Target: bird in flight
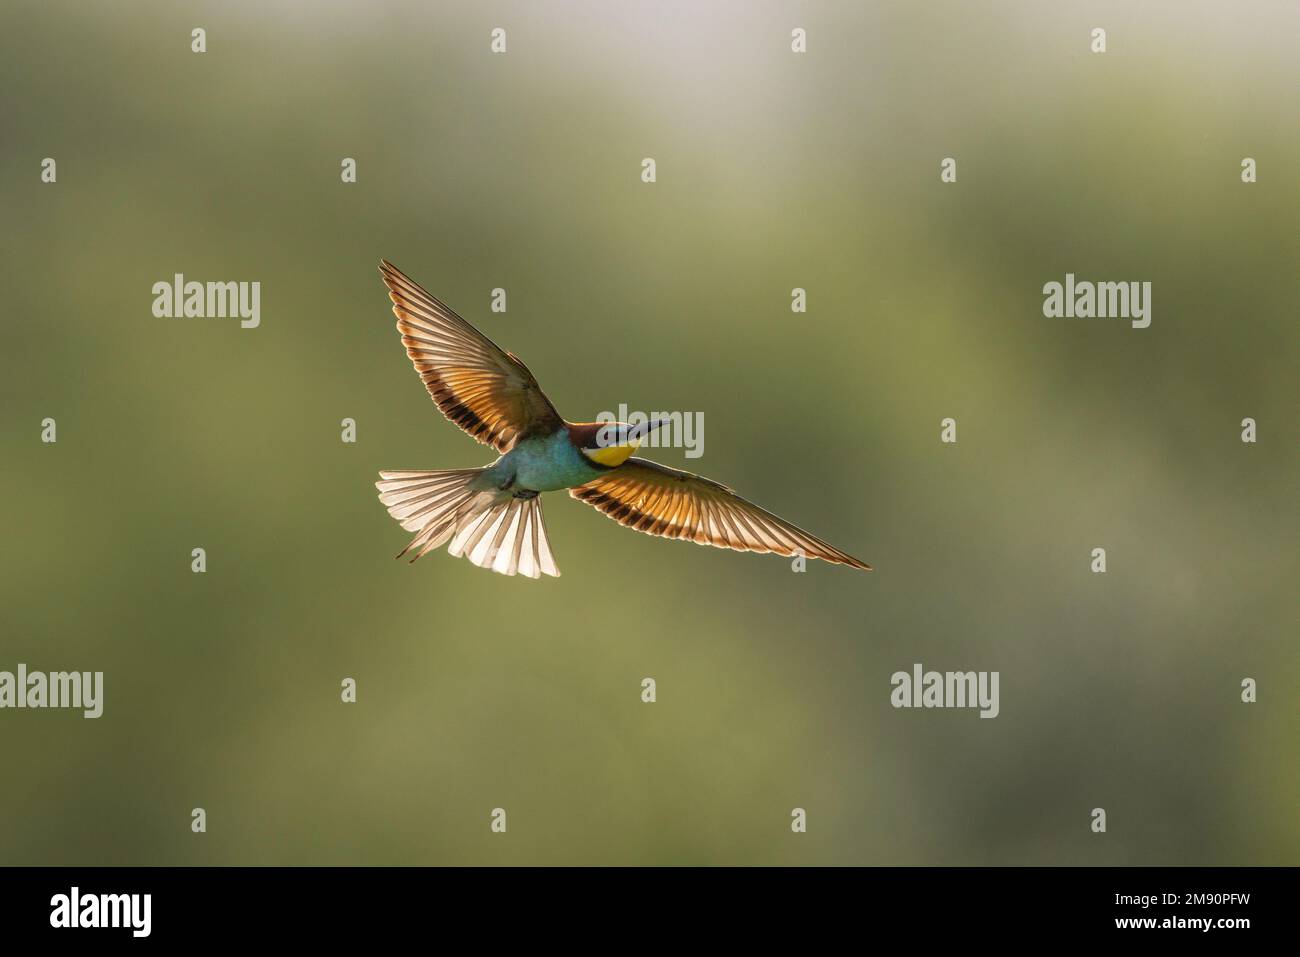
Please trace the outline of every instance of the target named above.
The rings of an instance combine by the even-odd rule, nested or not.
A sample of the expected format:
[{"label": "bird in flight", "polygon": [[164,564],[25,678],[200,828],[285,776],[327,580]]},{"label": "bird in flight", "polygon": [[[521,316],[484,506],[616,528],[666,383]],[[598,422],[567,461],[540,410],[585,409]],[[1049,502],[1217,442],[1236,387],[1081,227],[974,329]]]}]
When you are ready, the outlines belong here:
[{"label": "bird in flight", "polygon": [[806,556],[869,571],[871,567],[704,477],[631,456],[648,434],[667,420],[650,421],[638,426],[609,422],[575,423],[564,421],[521,360],[500,348],[385,259],[380,266],[407,354],[441,412],[471,436],[502,454],[493,464],[482,468],[430,471],[381,471],[376,487],[387,510],[414,537],[398,557],[411,552],[413,561],[449,542],[449,554],[506,575],[560,576],[547,536],[538,494],[563,489],[625,526],[653,535],[744,551]]}]

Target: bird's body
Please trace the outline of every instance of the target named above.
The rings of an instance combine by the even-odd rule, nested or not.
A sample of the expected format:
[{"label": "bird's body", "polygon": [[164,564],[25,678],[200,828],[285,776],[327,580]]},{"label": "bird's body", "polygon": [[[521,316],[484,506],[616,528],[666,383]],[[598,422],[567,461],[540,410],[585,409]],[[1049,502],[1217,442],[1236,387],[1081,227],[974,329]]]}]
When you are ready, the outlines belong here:
[{"label": "bird's body", "polygon": [[510,482],[508,487],[521,492],[541,492],[556,491],[583,485],[599,477],[605,469],[592,462],[573,442],[568,427],[563,427],[549,435],[529,437],[521,440],[508,452],[489,467],[488,473],[503,483]]},{"label": "bird's body", "polygon": [[865,570],[871,567],[736,495],[729,488],[702,477],[631,456],[649,432],[663,423],[571,423],[561,418],[523,362],[500,348],[385,260],[380,266],[407,353],[442,413],[472,436],[502,453],[493,464],[477,469],[381,472],[380,499],[404,528],[417,534],[403,552],[414,551],[413,561],[447,542],[451,554],[508,575],[560,575],[551,553],[539,499],[540,493],[564,490],[627,526],[654,535],[741,550],[813,557]]}]

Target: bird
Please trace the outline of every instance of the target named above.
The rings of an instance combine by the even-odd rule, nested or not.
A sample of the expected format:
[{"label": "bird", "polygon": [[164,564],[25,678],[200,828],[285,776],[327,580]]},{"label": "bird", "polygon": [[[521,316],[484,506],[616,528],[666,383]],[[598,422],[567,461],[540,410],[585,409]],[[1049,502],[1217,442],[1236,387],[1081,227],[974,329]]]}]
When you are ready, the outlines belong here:
[{"label": "bird", "polygon": [[411,555],[411,563],[447,543],[449,554],[508,576],[559,576],[542,513],[540,493],[563,490],[625,526],[656,536],[742,551],[814,558],[870,572],[871,566],[752,503],[718,482],[632,455],[651,431],[667,422],[661,419],[633,425],[619,422],[570,422],[562,418],[522,360],[501,348],[385,259],[379,264],[406,353],[441,413],[473,438],[501,453],[493,464],[478,468],[427,471],[382,469],[376,486],[389,514],[415,536],[397,556]]}]

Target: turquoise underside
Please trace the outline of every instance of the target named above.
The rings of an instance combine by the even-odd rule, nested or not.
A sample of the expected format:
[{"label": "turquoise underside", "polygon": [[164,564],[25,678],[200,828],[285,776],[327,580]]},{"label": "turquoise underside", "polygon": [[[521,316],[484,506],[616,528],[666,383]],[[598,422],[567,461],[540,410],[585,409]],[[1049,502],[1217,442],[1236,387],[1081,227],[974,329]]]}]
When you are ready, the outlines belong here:
[{"label": "turquoise underside", "polygon": [[493,478],[502,483],[513,473],[515,487],[543,492],[564,489],[584,484],[607,471],[592,464],[570,441],[566,431],[562,430],[550,436],[523,440],[490,468]]}]

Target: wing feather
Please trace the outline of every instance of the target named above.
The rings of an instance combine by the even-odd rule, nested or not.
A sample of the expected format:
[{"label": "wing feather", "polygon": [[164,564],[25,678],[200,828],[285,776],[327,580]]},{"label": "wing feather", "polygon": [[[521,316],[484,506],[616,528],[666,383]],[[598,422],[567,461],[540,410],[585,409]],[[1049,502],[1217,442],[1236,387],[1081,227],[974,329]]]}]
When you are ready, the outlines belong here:
[{"label": "wing feather", "polygon": [[703,477],[635,457],[587,484],[571,489],[570,494],[626,526],[655,536],[682,539],[719,547],[789,556],[798,554],[869,571],[870,566],[741,497],[727,487]]},{"label": "wing feather", "polygon": [[548,435],[562,427],[563,421],[524,363],[499,347],[385,259],[379,268],[389,293],[402,342],[413,365],[439,409],[450,420],[480,442],[506,453],[519,439],[533,434]]}]

